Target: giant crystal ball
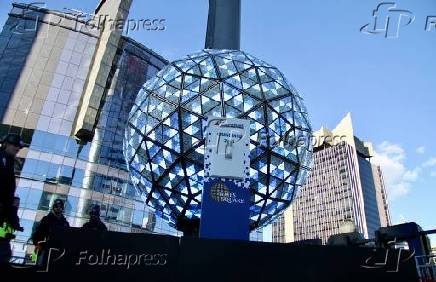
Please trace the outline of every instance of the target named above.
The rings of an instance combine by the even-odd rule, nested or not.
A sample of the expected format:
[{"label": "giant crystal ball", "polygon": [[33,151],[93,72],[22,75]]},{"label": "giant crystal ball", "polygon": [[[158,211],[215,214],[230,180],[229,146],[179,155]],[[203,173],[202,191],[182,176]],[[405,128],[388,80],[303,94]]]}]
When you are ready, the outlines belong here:
[{"label": "giant crystal ball", "polygon": [[173,225],[180,219],[199,219],[201,212],[201,202],[204,173],[204,136],[203,128],[208,116],[244,118],[250,120],[250,191],[251,195],[250,212],[250,229],[252,230],[268,223],[294,200],[303,183],[310,168],[312,152],[310,123],[303,99],[278,69],[242,51],[205,49],[168,65],[145,83],[138,95],[129,115],[128,124],[125,134],[124,151],[133,183],[148,205]]}]

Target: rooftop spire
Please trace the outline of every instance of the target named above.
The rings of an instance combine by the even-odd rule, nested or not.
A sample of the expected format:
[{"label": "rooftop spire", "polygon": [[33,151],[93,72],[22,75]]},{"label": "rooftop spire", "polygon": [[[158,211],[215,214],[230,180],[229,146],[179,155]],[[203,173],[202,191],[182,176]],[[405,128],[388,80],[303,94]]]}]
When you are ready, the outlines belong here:
[{"label": "rooftop spire", "polygon": [[209,0],[209,8],[207,28],[205,48],[210,49],[223,49],[240,50],[240,22],[241,0]]}]

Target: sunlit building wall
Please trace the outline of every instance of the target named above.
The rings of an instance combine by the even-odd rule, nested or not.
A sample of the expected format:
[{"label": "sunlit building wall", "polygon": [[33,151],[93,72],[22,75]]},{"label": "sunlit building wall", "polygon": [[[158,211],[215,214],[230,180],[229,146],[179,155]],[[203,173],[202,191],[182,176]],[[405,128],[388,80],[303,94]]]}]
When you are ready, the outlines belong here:
[{"label": "sunlit building wall", "polygon": [[[272,234],[274,242],[288,242],[312,239],[321,239],[324,244],[331,235],[340,233],[341,226],[349,222],[353,223],[357,231],[367,238],[375,238],[374,232],[380,227],[390,225],[388,204],[381,169],[370,162],[373,152],[371,143],[361,141],[354,135],[350,113],[347,115],[333,131],[323,128],[314,133],[313,141],[316,142],[314,150],[312,170],[299,196],[292,205],[292,213],[284,213],[274,222]],[[289,233],[294,236],[284,236]]]},{"label": "sunlit building wall", "polygon": [[[59,198],[66,200],[66,216],[71,226],[79,227],[86,223],[90,204],[100,204],[102,218],[110,230],[126,232],[152,232],[176,234],[175,230],[156,217],[136,194],[133,186],[130,182],[122,151],[123,136],[130,108],[140,88],[146,80],[168,63],[164,58],[144,46],[128,38],[121,36],[113,48],[110,63],[106,76],[100,75],[95,78],[99,84],[104,86],[94,124],[92,141],[82,141],[75,137],[79,110],[83,109],[85,88],[89,86],[97,50],[102,49],[101,30],[96,29],[84,31],[73,26],[84,23],[69,15],[29,5],[14,4],[0,35],[0,136],[12,132],[21,134],[27,146],[20,151],[16,169],[17,175],[17,194],[21,199],[20,217],[24,232],[17,234],[17,242],[25,242],[30,237],[34,224],[47,214],[54,199]],[[15,243],[16,253],[20,246]],[[110,60],[106,54],[106,63]],[[91,97],[96,104],[95,97]]]}]

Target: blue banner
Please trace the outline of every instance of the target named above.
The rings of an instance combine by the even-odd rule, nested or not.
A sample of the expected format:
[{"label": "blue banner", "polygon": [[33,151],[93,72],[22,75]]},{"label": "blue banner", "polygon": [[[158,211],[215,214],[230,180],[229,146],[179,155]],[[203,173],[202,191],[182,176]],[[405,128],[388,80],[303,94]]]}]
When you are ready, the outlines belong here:
[{"label": "blue banner", "polygon": [[233,180],[225,179],[224,181],[220,178],[210,179],[204,183],[202,203],[202,212],[201,216],[200,233],[200,238],[227,239],[232,239],[249,240],[249,206],[250,194],[248,189],[238,184]]}]

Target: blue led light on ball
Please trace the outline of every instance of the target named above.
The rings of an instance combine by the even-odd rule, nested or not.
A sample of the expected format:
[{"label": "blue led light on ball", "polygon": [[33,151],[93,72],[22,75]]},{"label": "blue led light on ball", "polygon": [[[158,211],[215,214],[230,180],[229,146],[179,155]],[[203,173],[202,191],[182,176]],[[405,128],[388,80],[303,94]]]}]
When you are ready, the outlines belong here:
[{"label": "blue led light on ball", "polygon": [[124,150],[132,181],[147,203],[172,224],[181,218],[193,219],[200,217],[204,170],[204,144],[203,127],[208,116],[244,118],[250,120],[250,191],[251,195],[250,212],[250,230],[268,224],[277,214],[288,206],[296,196],[310,169],[312,153],[311,135],[312,131],[303,99],[278,69],[242,51],[206,49],[169,64],[154,77],[148,80],[140,91],[131,110],[125,135]]}]

